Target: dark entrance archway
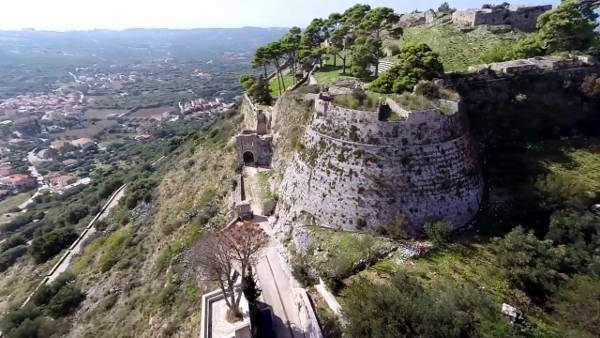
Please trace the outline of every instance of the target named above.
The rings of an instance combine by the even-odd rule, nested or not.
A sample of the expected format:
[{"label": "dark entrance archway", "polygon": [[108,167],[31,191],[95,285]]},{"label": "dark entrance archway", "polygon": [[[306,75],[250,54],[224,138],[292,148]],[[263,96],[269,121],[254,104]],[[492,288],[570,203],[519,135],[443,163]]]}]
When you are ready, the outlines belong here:
[{"label": "dark entrance archway", "polygon": [[248,151],[243,153],[243,160],[245,165],[253,165],[255,160],[252,152],[251,152]]}]

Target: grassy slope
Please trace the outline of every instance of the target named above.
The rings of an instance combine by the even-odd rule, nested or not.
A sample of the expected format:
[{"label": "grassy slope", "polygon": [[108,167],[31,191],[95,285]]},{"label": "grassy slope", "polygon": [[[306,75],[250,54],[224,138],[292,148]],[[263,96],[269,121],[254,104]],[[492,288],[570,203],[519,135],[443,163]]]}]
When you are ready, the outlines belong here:
[{"label": "grassy slope", "polygon": [[[187,218],[191,213],[206,214],[202,207],[215,200],[220,211],[224,201],[217,196],[226,196],[229,187],[227,183],[235,172],[234,150],[226,144],[236,130],[231,119],[220,119],[207,131],[200,131],[177,148],[164,160],[158,174],[162,179],[154,194],[154,201],[150,210],[109,234],[102,234],[87,245],[82,255],[72,267],[83,290],[87,291],[87,297],[74,319],[73,328],[68,335],[74,337],[108,337],[125,336],[148,337],[160,335],[168,336],[176,332],[185,336],[193,336],[198,334],[201,309],[200,302],[201,294],[214,287],[208,283],[197,283],[190,267],[183,266],[182,257],[186,251],[198,238],[206,224],[196,218]],[[225,222],[225,216],[219,213],[208,221],[219,225]]]},{"label": "grassy slope", "polygon": [[432,27],[414,27],[406,29],[401,39],[394,41],[386,41],[386,45],[390,44],[399,46],[404,43],[426,43],[436,52],[440,54],[445,71],[466,70],[469,65],[473,65],[485,63],[483,58],[488,51],[503,41],[515,41],[526,34],[512,32],[504,34],[494,34],[483,28],[476,29],[470,32],[464,33],[457,28],[451,25],[441,25]]},{"label": "grassy slope", "polygon": [[[441,25],[432,27],[414,27],[406,29],[401,39],[397,40],[388,40],[384,42],[384,46],[394,45],[399,46],[405,43],[426,43],[436,52],[440,55],[445,71],[452,71],[465,70],[471,65],[475,65],[485,63],[485,54],[499,44],[506,41],[515,41],[525,36],[525,33],[519,33],[511,32],[503,34],[494,34],[482,27],[466,33],[462,32],[457,28],[451,25]],[[341,68],[339,58],[337,63],[337,67],[332,66],[333,58],[329,57],[327,64],[321,71],[317,71],[314,75],[319,84],[328,84],[333,82],[333,80],[341,76]],[[392,60],[396,57],[388,57]],[[349,72],[350,65],[347,69]]]},{"label": "grassy slope", "polygon": [[327,66],[325,66],[325,67],[318,71],[314,73],[314,76],[317,81],[318,84],[329,84],[335,79],[341,76],[342,71],[341,67]]},{"label": "grassy slope", "polygon": [[7,197],[3,200],[0,203],[0,214],[3,214],[8,212],[12,209],[16,208],[21,204],[28,200],[33,194],[34,190],[31,191],[22,193],[12,196]]},{"label": "grassy slope", "polygon": [[[459,286],[468,285],[485,290],[499,306],[504,302],[517,306],[526,312],[528,319],[537,324],[536,335],[547,337],[560,337],[566,335],[588,337],[587,333],[569,327],[561,322],[545,309],[536,305],[521,291],[511,287],[501,268],[497,264],[497,259],[488,238],[480,236],[470,236],[461,239],[445,248],[434,250],[422,258],[408,261],[396,256],[382,260],[373,266],[347,280],[347,284],[351,285],[353,280],[360,276],[364,276],[374,281],[384,281],[397,270],[405,270],[417,277],[426,288],[441,284]],[[584,186],[591,191],[600,191],[600,181],[598,177],[600,170],[600,152],[597,145],[598,140],[592,140],[582,143],[573,144],[566,141],[557,144],[547,145],[547,150],[541,154],[532,150],[527,158],[532,162],[539,162],[548,172],[537,178],[550,177],[566,177],[574,179],[575,184],[571,188],[577,190]],[[478,224],[474,227],[494,228],[494,224]],[[343,304],[344,300],[343,295],[339,300]]]},{"label": "grassy slope", "polygon": [[[278,77],[274,77],[274,78],[270,80],[269,87],[270,92],[272,97],[276,97],[279,96],[279,88],[277,78]],[[286,89],[294,85],[294,81],[293,76],[289,75],[284,75],[283,78],[285,86]],[[283,91],[283,88],[280,89]],[[280,80],[279,83],[281,83]]]}]

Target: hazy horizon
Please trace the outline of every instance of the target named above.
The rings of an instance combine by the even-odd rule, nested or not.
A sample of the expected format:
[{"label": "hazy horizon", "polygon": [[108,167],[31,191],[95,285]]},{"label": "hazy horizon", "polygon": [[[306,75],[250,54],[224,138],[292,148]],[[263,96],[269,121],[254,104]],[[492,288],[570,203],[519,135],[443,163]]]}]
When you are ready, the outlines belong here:
[{"label": "hazy horizon", "polygon": [[[318,0],[307,0],[300,2],[291,2],[280,0],[226,0],[222,1],[204,0],[172,0],[167,2],[159,0],[115,0],[93,1],[85,3],[75,0],[20,0],[22,1],[0,4],[0,31],[20,31],[26,29],[56,32],[106,30],[120,31],[130,29],[171,29],[176,30],[210,28],[242,28],[246,27],[267,28],[276,28],[296,26],[306,26],[313,17],[325,17],[334,12],[340,12],[357,3],[365,3],[375,7],[390,7],[399,12],[407,12],[418,10],[436,9],[444,0],[424,0],[416,4],[404,1],[384,0],[361,1],[351,0],[343,0],[327,2]],[[452,8],[478,8],[486,1],[478,0],[449,1]],[[556,5],[559,1],[532,0],[513,2],[512,5],[530,5],[549,4]]]}]

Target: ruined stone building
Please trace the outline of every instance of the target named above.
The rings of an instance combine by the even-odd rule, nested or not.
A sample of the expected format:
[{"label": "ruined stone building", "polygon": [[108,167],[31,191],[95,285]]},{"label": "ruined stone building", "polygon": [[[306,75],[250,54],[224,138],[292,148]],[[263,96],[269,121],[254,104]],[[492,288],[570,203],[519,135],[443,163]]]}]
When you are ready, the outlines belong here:
[{"label": "ruined stone building", "polygon": [[[297,154],[294,163],[289,166],[280,185],[280,194],[286,209],[282,212],[288,220],[347,230],[364,230],[382,227],[399,218],[403,218],[405,231],[415,234],[420,232],[424,223],[431,220],[444,219],[455,228],[462,227],[474,218],[478,211],[483,192],[483,181],[476,153],[473,148],[466,115],[459,110],[459,103],[441,100],[437,103],[444,109],[426,109],[422,111],[408,111],[390,100],[387,105],[380,105],[379,111],[364,111],[345,108],[334,104],[332,94],[322,93],[315,98],[313,117],[301,141],[305,148]],[[399,121],[384,120],[379,117],[383,107],[390,109],[403,118]]]},{"label": "ruined stone building", "polygon": [[236,137],[236,146],[239,163],[245,165],[270,166],[270,163],[272,154],[271,147],[271,142],[272,140],[271,136],[261,135],[254,131],[245,130]]},{"label": "ruined stone building", "polygon": [[502,7],[476,9],[460,10],[453,13],[452,18],[453,24],[466,27],[475,27],[481,25],[508,25],[517,30],[528,32],[534,31],[536,27],[537,18],[543,13],[551,9],[552,5],[544,5],[542,6]]},{"label": "ruined stone building", "polygon": [[269,133],[270,120],[263,110],[256,108],[252,103],[249,98],[245,97],[248,111],[243,111],[245,124],[243,132],[236,136],[236,147],[239,164],[244,165],[269,166],[271,161],[272,153],[271,145],[272,141],[272,137]]}]

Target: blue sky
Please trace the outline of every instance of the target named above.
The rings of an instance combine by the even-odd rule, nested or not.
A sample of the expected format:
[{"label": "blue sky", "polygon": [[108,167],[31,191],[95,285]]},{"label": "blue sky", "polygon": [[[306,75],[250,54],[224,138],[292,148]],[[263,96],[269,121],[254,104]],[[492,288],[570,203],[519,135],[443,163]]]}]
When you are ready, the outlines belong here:
[{"label": "blue sky", "polygon": [[[232,27],[253,26],[265,27],[304,26],[314,17],[324,17],[333,12],[339,12],[359,2],[369,4],[373,7],[385,6],[393,8],[398,12],[405,12],[420,9],[437,8],[444,0],[422,0],[418,1],[386,0],[359,1],[354,0],[0,0],[0,30],[14,30],[24,28],[32,28],[50,30],[82,30],[95,29],[158,28]],[[468,0],[448,1],[453,8],[478,8],[484,3],[501,3],[502,1]],[[510,3],[515,4],[557,4],[559,0],[528,0]]]}]

